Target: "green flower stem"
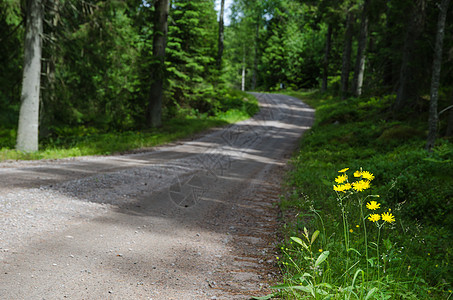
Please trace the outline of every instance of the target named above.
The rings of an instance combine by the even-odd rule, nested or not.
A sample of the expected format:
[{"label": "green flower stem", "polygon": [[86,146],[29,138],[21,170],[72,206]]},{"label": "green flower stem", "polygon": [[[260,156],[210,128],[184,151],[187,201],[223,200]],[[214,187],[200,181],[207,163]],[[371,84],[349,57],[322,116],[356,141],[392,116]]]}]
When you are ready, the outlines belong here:
[{"label": "green flower stem", "polygon": [[379,287],[380,281],[380,262],[379,245],[381,229],[384,223],[380,224],[382,225],[378,225],[378,234],[376,242],[377,261],[377,272],[378,284],[378,288],[381,288]]},{"label": "green flower stem", "polygon": [[[348,256],[349,250],[348,252],[349,246],[349,240],[348,233],[347,224],[344,206],[342,205],[341,207],[343,222],[344,235],[345,243],[345,247],[346,261],[346,265],[345,270],[348,270],[349,264],[349,254]],[[347,277],[346,275],[344,279],[345,281],[344,283],[346,284]]]},{"label": "green flower stem", "polygon": [[348,228],[346,219],[344,207],[342,207],[342,212],[343,224],[344,234],[345,244],[346,252],[348,252],[349,246]]},{"label": "green flower stem", "polygon": [[365,247],[366,259],[366,281],[368,281],[368,265],[369,263],[368,258],[369,260],[368,251],[367,235],[366,222],[366,218],[364,217],[363,210],[363,203],[360,202],[360,198],[359,200],[360,211],[362,222],[363,222],[364,234]]}]

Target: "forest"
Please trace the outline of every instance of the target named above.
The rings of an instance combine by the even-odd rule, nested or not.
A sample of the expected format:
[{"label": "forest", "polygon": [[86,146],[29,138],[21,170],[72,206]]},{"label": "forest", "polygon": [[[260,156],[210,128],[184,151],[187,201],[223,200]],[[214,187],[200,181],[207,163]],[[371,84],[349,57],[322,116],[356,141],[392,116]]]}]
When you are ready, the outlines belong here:
[{"label": "forest", "polygon": [[[300,151],[294,155],[281,205],[283,222],[280,267],[284,279],[271,296],[323,299],[330,295],[362,299],[445,299],[452,298],[453,208],[453,10],[449,0],[324,0],[312,1],[290,0],[233,0],[227,11],[224,0],[109,0],[0,0],[0,160],[48,158],[110,153],[155,145],[208,128],[252,117],[258,110],[257,102],[244,91],[277,92],[297,96],[316,109],[316,124],[301,142]],[[331,189],[348,178],[342,170],[348,167],[373,181],[371,194],[358,199],[359,205],[341,206],[345,198],[360,195]],[[368,226],[354,223],[351,218],[366,220],[371,216],[360,211],[367,203],[392,209],[398,222],[386,217],[392,227],[375,219]],[[365,234],[352,242],[353,235]],[[378,254],[373,259],[368,251]]]}]

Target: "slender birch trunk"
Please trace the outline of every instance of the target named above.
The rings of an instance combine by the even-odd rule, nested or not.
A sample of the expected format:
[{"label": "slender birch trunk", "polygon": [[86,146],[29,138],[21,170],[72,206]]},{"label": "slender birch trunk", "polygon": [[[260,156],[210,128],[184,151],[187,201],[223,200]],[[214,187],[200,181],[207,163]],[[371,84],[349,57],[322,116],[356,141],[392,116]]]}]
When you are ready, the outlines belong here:
[{"label": "slender birch trunk", "polygon": [[224,48],[224,12],[225,0],[221,0],[221,7],[219,17],[219,29],[218,44],[218,48],[217,65],[219,70],[223,69],[222,68],[222,59]]},{"label": "slender birch trunk", "polygon": [[353,84],[352,91],[355,96],[360,96],[362,92],[363,78],[364,77],[365,63],[366,58],[365,54],[367,45],[368,31],[368,9],[370,0],[365,0],[362,11],[360,31],[358,42],[357,56],[356,61],[354,73]]},{"label": "slender birch trunk", "polygon": [[16,149],[21,151],[32,152],[38,150],[38,139],[40,90],[42,47],[43,21],[43,4],[41,0],[29,0],[27,3],[26,27],[24,47],[24,62],[21,97],[21,104],[19,118]]},{"label": "slender birch trunk", "polygon": [[259,39],[260,21],[261,15],[259,14],[258,13],[256,22],[255,39],[254,59],[254,64],[252,80],[252,90],[255,90],[256,86],[257,79],[258,65],[258,53]]},{"label": "slender birch trunk", "polygon": [[242,68],[242,72],[241,89],[243,91],[245,91],[245,83],[246,67],[246,61],[245,46],[244,49],[243,57]]}]

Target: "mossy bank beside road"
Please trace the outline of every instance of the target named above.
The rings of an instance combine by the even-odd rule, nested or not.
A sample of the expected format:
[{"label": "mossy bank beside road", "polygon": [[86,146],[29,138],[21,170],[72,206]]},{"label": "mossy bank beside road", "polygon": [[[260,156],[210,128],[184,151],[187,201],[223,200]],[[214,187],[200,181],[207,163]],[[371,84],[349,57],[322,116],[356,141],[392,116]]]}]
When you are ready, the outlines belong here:
[{"label": "mossy bank beside road", "polygon": [[275,287],[288,299],[322,298],[331,295],[334,299],[348,297],[363,299],[447,299],[452,297],[453,211],[453,146],[451,138],[440,138],[432,153],[425,151],[427,118],[426,110],[408,112],[396,117],[389,109],[394,100],[392,96],[341,100],[326,94],[312,93],[292,93],[301,97],[307,103],[316,109],[316,122],[312,129],[304,135],[299,150],[292,159],[293,170],[288,174],[286,190],[281,202],[283,214],[285,240],[281,246],[279,258],[281,269],[285,277],[282,286]]}]

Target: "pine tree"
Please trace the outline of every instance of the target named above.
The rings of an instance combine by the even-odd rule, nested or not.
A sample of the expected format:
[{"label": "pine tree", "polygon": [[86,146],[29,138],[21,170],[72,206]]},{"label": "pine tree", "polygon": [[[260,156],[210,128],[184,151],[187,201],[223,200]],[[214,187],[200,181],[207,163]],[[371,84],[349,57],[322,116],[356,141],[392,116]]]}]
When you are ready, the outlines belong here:
[{"label": "pine tree", "polygon": [[214,93],[213,83],[217,80],[215,76],[217,73],[216,60],[218,55],[217,48],[217,18],[214,6],[214,1],[208,1],[198,0],[194,1],[182,0],[172,1],[172,8],[170,14],[172,22],[169,25],[168,41],[166,66],[169,80],[167,91],[168,97],[173,101],[173,105],[194,108],[201,112],[206,112],[213,106],[210,102]]}]

